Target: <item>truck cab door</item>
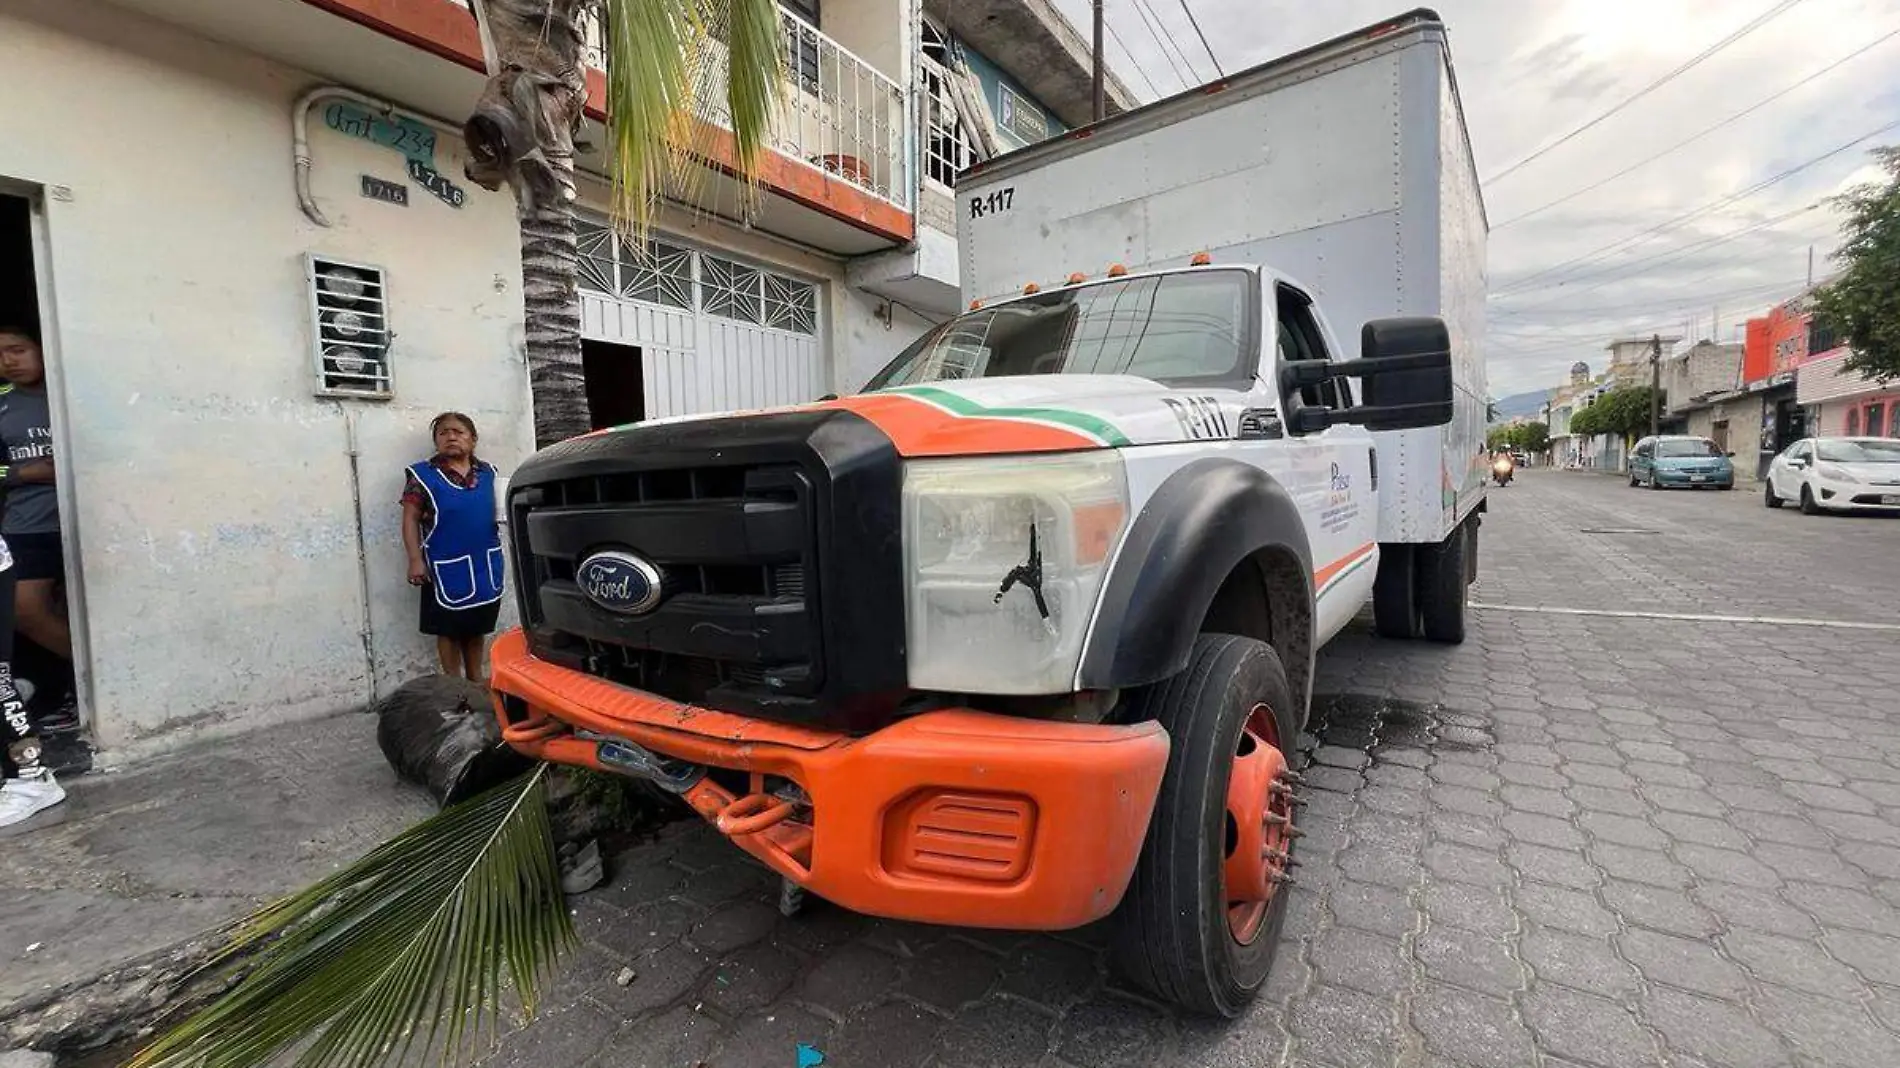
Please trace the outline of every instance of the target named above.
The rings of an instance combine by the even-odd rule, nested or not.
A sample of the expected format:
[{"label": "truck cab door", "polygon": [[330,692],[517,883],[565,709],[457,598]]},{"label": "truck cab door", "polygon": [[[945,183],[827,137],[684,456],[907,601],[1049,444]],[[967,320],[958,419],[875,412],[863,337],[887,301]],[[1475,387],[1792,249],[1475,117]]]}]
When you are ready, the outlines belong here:
[{"label": "truck cab door", "polygon": [[[1378,511],[1373,436],[1362,425],[1336,424],[1318,432],[1297,433],[1288,420],[1288,442],[1294,453],[1294,485],[1289,487],[1307,520],[1313,556],[1317,638],[1323,642],[1343,628],[1370,597],[1377,570],[1376,536]],[[1338,345],[1308,295],[1293,285],[1276,281],[1273,296],[1276,366],[1266,380],[1278,383],[1277,363],[1290,360],[1338,360]],[[1297,405],[1347,410],[1357,403],[1350,383],[1344,379],[1332,379],[1316,385],[1299,387],[1281,399],[1283,413]]]}]

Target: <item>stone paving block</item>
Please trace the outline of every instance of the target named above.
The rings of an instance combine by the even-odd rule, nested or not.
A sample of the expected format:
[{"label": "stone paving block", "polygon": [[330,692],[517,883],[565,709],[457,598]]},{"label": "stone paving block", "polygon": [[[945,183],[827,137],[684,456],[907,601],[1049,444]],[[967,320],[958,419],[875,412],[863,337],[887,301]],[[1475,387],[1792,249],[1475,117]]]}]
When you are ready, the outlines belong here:
[{"label": "stone paving block", "polygon": [[704,913],[694,904],[676,899],[667,899],[653,904],[633,914],[598,914],[583,902],[577,927],[585,940],[630,960],[676,942],[686,934]]},{"label": "stone paving block", "polygon": [[1507,785],[1531,786],[1555,791],[1562,789],[1570,783],[1556,768],[1535,764],[1514,761],[1499,764],[1498,773]]},{"label": "stone paving block", "polygon": [[1338,1068],[1381,1068],[1390,1063],[1399,1043],[1391,1001],[1340,988],[1323,990],[1296,1000],[1290,1010],[1289,1029],[1296,1041],[1295,1053]]},{"label": "stone paving block", "polygon": [[1411,1023],[1423,1038],[1428,1050],[1474,1068],[1518,1068],[1534,1062],[1532,1035],[1507,1002],[1438,983],[1427,983],[1412,1003]]},{"label": "stone paving block", "polygon": [[959,940],[946,940],[923,950],[907,968],[907,975],[900,989],[908,996],[948,1014],[954,1014],[964,1005],[982,998],[993,986],[1001,974],[1005,963],[1002,958]]},{"label": "stone paving block", "polygon": [[741,1016],[769,1005],[790,989],[804,965],[802,961],[784,949],[772,944],[763,942],[750,945],[719,961],[699,989],[698,1000],[730,1017]]},{"label": "stone paving block", "polygon": [[696,923],[687,934],[693,944],[714,954],[722,954],[758,941],[770,934],[779,923],[781,918],[776,908],[761,901],[741,900],[723,905]]},{"label": "stone paving block", "polygon": [[1790,882],[1781,889],[1783,897],[1824,925],[1848,928],[1890,935],[1900,935],[1900,918],[1892,907],[1873,895],[1857,890],[1819,884]]},{"label": "stone paving block", "polygon": [[1428,832],[1441,841],[1452,842],[1492,851],[1503,842],[1503,835],[1495,820],[1442,809],[1428,811],[1425,822]]},{"label": "stone paving block", "polygon": [[1655,850],[1666,849],[1671,843],[1670,837],[1646,820],[1613,813],[1590,811],[1579,817],[1578,824],[1594,838],[1611,843]]},{"label": "stone paving block", "polygon": [[[1746,834],[1732,824],[1722,820],[1679,812],[1659,811],[1649,818],[1649,823],[1676,842],[1700,844],[1720,848],[1747,850],[1752,845]],[[1643,845],[1653,848],[1664,848],[1643,842],[1628,842],[1624,844]]]},{"label": "stone paving block", "polygon": [[587,998],[607,1010],[627,1018],[634,1018],[683,998],[700,986],[717,962],[716,958],[675,942],[643,957],[625,960],[620,966],[631,967],[637,972],[634,981],[624,988],[614,981],[615,971],[603,971],[587,988]]},{"label": "stone paving block", "polygon": [[1383,934],[1396,940],[1414,928],[1415,913],[1404,892],[1379,885],[1348,880],[1331,890],[1326,900],[1329,909],[1338,924]]},{"label": "stone paving block", "polygon": [[653,904],[683,889],[688,877],[687,872],[671,863],[672,848],[660,849],[641,846],[621,854],[609,865],[610,877],[608,884],[590,893],[587,898],[630,911]]},{"label": "stone paving block", "polygon": [[1772,890],[1718,883],[1708,883],[1691,888],[1690,896],[1717,916],[1721,922],[1732,928],[1743,928],[1797,938],[1811,938],[1819,933],[1820,928],[1810,917],[1791,906]]},{"label": "stone paving block", "polygon": [[940,1034],[940,1045],[934,1065],[982,1068],[1020,1068],[1025,1065],[1038,1065],[1050,1050],[1058,1021],[1043,1010],[1012,998],[994,997],[969,1007],[957,1015]]},{"label": "stone paving block", "polygon": [[1557,987],[1541,987],[1523,999],[1524,1014],[1543,1051],[1606,1066],[1631,1066],[1656,1063],[1658,1051],[1631,1011],[1616,1001]]},{"label": "stone paving block", "polygon": [[846,910],[826,902],[809,900],[804,910],[776,929],[774,937],[779,943],[812,955],[822,955],[838,947],[865,937],[877,922],[871,918]]},{"label": "stone paving block", "polygon": [[1453,881],[1474,883],[1478,885],[1500,887],[1508,886],[1511,881],[1510,873],[1496,854],[1456,844],[1437,844],[1426,853],[1426,865],[1435,876]]},{"label": "stone paving block", "polygon": [[1719,998],[1737,999],[1747,992],[1747,981],[1743,972],[1733,963],[1721,957],[1709,943],[1648,930],[1637,929],[1624,932],[1615,940],[1621,953],[1649,982],[1665,984]]},{"label": "stone paving block", "polygon": [[[831,1048],[835,1025],[815,1014],[794,1006],[782,1004],[740,1022],[726,1040],[717,1062],[720,1068],[746,1066],[778,1066],[795,1064],[797,1045],[807,1044],[822,1052]],[[553,1068],[560,1062],[551,1062],[544,1068]]]},{"label": "stone paving block", "polygon": [[1742,852],[1695,844],[1678,844],[1671,851],[1671,855],[1689,868],[1703,881],[1724,882],[1753,887],[1774,887],[1781,882],[1780,876],[1769,866]]},{"label": "stone paving block", "polygon": [[[850,1068],[862,1065],[874,1068],[920,1068],[934,1055],[940,1034],[948,1025],[948,1020],[909,1001],[892,999],[861,1010],[836,1031],[830,1045],[824,1049],[827,1065]],[[787,1068],[794,1063],[790,1057],[767,1063],[778,1068]]]},{"label": "stone paving block", "polygon": [[[678,1068],[687,1065],[724,1063],[718,1054],[730,1031],[729,1026],[689,1005],[681,1005],[663,1013],[640,1020],[618,1032],[595,1063],[600,1068]],[[552,1059],[533,1062],[533,1068],[563,1068],[569,1063]]]},{"label": "stone paving block", "polygon": [[1077,1065],[1104,1068],[1147,1068],[1163,1061],[1172,1043],[1172,1022],[1169,1014],[1146,1002],[1120,998],[1104,993],[1067,1012],[1058,1026],[1057,1051],[1061,1057]]},{"label": "stone paving block", "polygon": [[1848,967],[1829,956],[1818,943],[1744,928],[1731,931],[1719,940],[1725,952],[1763,983],[1778,985],[1825,996],[1832,996],[1856,989],[1859,979]]},{"label": "stone paving block", "polygon": [[[1105,983],[1107,967],[1103,953],[1051,939],[1043,939],[1026,945],[1009,954],[998,990],[1059,1012],[1093,995]],[[1310,929],[1303,925],[1289,930],[1301,931]]]},{"label": "stone paving block", "polygon": [[1815,996],[1768,984],[1759,994],[1758,1003],[1762,1019],[1798,1052],[1819,1062],[1851,1068],[1900,1064],[1900,1040],[1889,1032],[1860,1004]]},{"label": "stone paving block", "polygon": [[1525,884],[1511,892],[1517,907],[1528,920],[1539,925],[1601,939],[1605,939],[1620,930],[1616,914],[1604,908],[1592,894],[1548,884]]},{"label": "stone paving block", "polygon": [[860,942],[838,948],[804,971],[794,990],[794,996],[800,1001],[837,1017],[845,1017],[860,1007],[878,1001],[898,985],[903,970],[899,959]]},{"label": "stone paving block", "polygon": [[1315,937],[1309,948],[1309,958],[1323,984],[1342,986],[1377,997],[1392,997],[1408,985],[1410,976],[1399,941],[1351,928],[1334,928]]},{"label": "stone paving block", "polygon": [[510,1034],[484,1063],[485,1068],[542,1068],[547,1065],[579,1065],[591,1059],[608,1045],[621,1023],[617,1017],[588,1002],[580,1002],[558,1010],[550,1010],[538,1016],[531,1027]]},{"label": "stone paving block", "polygon": [[1605,873],[1617,879],[1638,882],[1658,887],[1678,889],[1688,887],[1692,882],[1691,872],[1663,852],[1619,845],[1607,842],[1594,842],[1588,847],[1587,854]]},{"label": "stone paving block", "polygon": [[1573,784],[1591,786],[1624,792],[1633,791],[1637,785],[1637,781],[1619,767],[1579,762],[1570,762],[1561,766],[1559,770],[1561,775]]},{"label": "stone paving block", "polygon": [[1414,946],[1414,954],[1428,978],[1502,998],[1525,986],[1525,977],[1507,941],[1487,939],[1474,933],[1452,929],[1432,929],[1419,936]]},{"label": "stone paving block", "polygon": [[1421,900],[1430,925],[1471,931],[1492,939],[1504,939],[1518,927],[1518,919],[1503,891],[1496,888],[1441,880],[1433,882],[1423,888]]},{"label": "stone paving block", "polygon": [[1573,782],[1564,791],[1567,796],[1579,804],[1584,812],[1601,812],[1633,817],[1643,817],[1649,810],[1642,797],[1632,790],[1583,784]]},{"label": "stone paving block", "polygon": [[1605,903],[1628,925],[1693,938],[1709,938],[1719,932],[1719,923],[1714,915],[1694,901],[1683,891],[1611,879],[1599,890]]},{"label": "stone paving block", "polygon": [[1555,929],[1539,927],[1527,932],[1522,939],[1521,952],[1524,961],[1539,982],[1560,985],[1612,998],[1621,998],[1639,989],[1640,975],[1629,963],[1618,956],[1612,943],[1604,938],[1589,937]]},{"label": "stone paving block", "polygon": [[1580,850],[1586,843],[1583,833],[1566,820],[1528,812],[1511,812],[1500,823],[1508,836],[1514,840],[1561,850]]},{"label": "stone paving block", "polygon": [[1514,809],[1566,820],[1576,815],[1578,811],[1578,805],[1562,793],[1560,789],[1551,789],[1507,783],[1498,794],[1506,805]]},{"label": "stone paving block", "polygon": [[[1728,814],[1728,808],[1722,799],[1705,790],[1680,788],[1671,786],[1650,784],[1643,787],[1642,794],[1659,809],[1718,818]],[[1743,790],[1752,790],[1752,788],[1735,788]]]},{"label": "stone paving block", "polygon": [[1671,1049],[1697,1055],[1713,1068],[1785,1068],[1793,1062],[1789,1050],[1776,1035],[1759,1026],[1740,1006],[1658,986],[1645,992],[1642,1011],[1645,1018],[1662,1033]]}]

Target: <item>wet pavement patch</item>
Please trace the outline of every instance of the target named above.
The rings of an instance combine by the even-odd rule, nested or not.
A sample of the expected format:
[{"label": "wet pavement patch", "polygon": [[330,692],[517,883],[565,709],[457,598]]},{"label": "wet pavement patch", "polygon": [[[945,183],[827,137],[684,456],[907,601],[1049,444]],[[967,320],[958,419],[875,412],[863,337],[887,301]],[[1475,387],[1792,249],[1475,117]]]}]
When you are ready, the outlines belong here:
[{"label": "wet pavement patch", "polygon": [[1380,762],[1383,750],[1427,750],[1440,746],[1456,749],[1488,749],[1496,742],[1486,717],[1449,708],[1445,706],[1357,694],[1315,695],[1307,729],[1298,744],[1308,766],[1329,767],[1361,773]]}]

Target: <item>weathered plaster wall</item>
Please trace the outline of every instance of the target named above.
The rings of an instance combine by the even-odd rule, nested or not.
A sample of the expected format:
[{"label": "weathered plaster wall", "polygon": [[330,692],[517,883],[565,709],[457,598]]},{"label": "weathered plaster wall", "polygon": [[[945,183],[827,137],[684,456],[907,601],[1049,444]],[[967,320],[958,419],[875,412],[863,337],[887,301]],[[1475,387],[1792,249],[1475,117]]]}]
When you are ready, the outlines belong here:
[{"label": "weathered plaster wall", "polygon": [[[360,174],[407,182],[399,154],[312,124],[316,196],[335,228],[317,228],[298,211],[292,192],[290,105],[312,78],[91,0],[3,0],[0,16],[0,175],[65,189],[47,202],[62,420],[59,461],[73,476],[66,523],[79,544],[97,734],[109,745],[145,739],[174,725],[235,726],[316,715],[360,704],[430,662],[433,648],[415,633],[415,593],[406,585],[396,503],[404,464],[427,453],[429,417],[448,407],[470,412],[483,430],[482,453],[508,470],[532,443],[520,346],[521,301],[513,210],[508,199],[470,188],[467,206],[456,211],[413,186],[406,209],[361,198]],[[390,403],[320,401],[312,396],[311,330],[301,258],[307,250],[379,266],[388,271],[396,396]],[[361,597],[347,420],[356,420],[370,597]],[[458,177],[462,163],[446,136],[438,149],[437,170]],[[368,620],[375,669],[366,662],[362,632]]]}]

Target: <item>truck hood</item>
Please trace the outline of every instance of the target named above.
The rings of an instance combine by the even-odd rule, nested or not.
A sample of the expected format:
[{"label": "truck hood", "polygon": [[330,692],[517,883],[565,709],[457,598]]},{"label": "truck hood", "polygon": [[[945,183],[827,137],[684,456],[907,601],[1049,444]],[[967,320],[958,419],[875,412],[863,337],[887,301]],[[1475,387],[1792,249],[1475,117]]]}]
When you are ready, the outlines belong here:
[{"label": "truck hood", "polygon": [[[881,428],[903,456],[965,456],[1067,451],[1235,437],[1241,414],[1249,407],[1250,396],[1235,390],[1216,388],[1178,390],[1138,376],[1064,374],[957,380],[901,387],[810,404],[761,411],[837,408],[852,411]],[[650,420],[637,426],[760,414],[756,411],[720,413]]]}]

